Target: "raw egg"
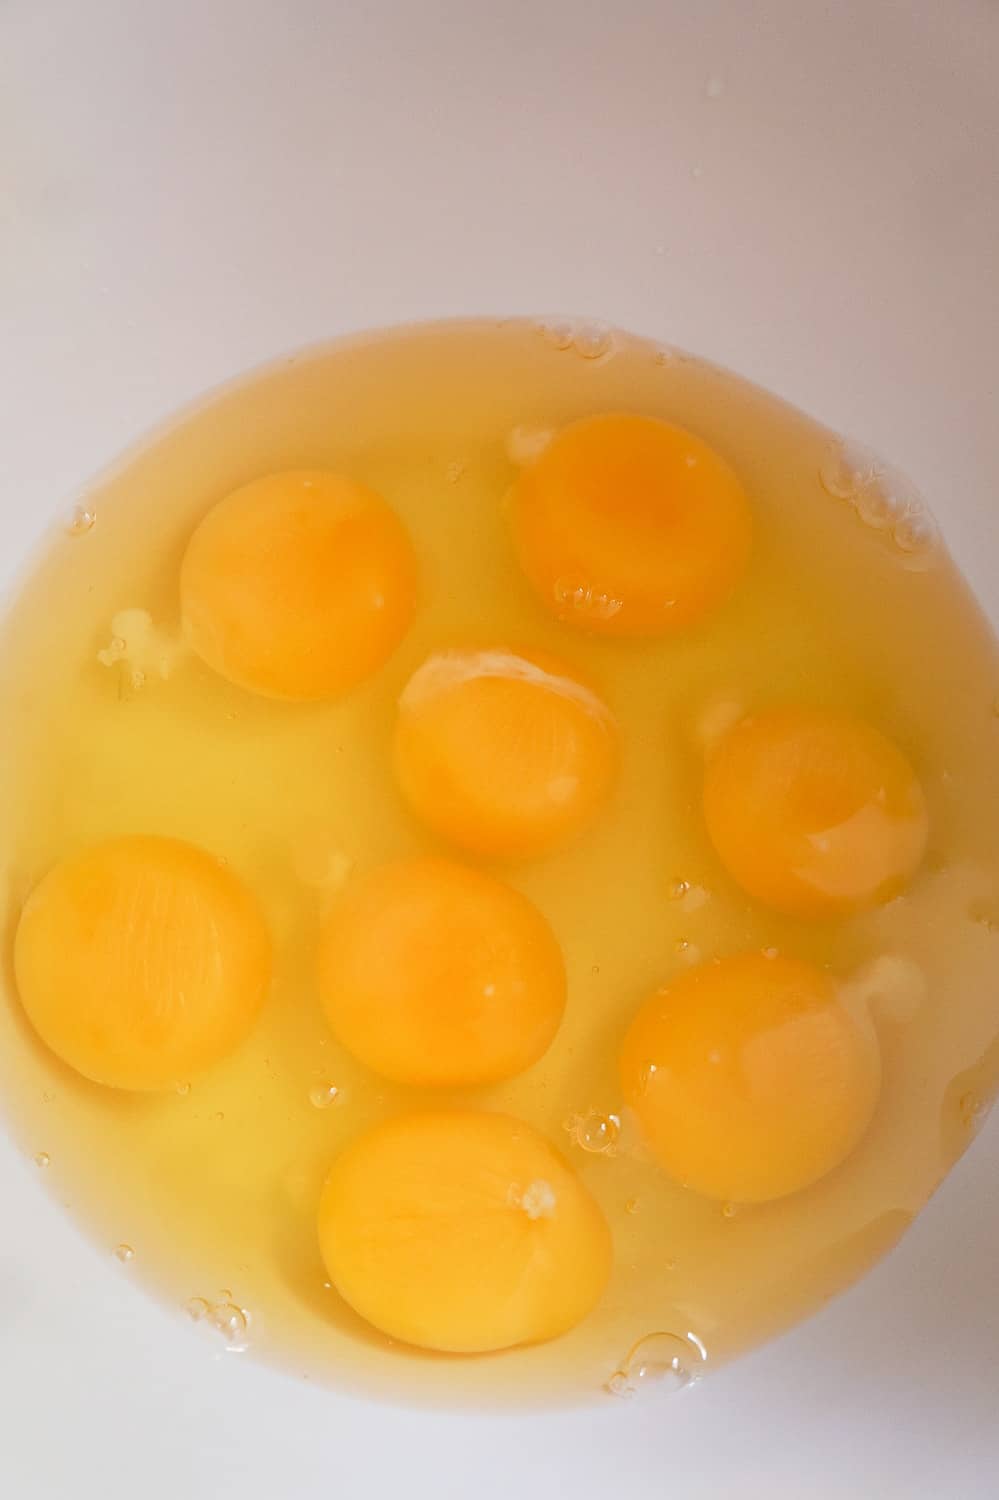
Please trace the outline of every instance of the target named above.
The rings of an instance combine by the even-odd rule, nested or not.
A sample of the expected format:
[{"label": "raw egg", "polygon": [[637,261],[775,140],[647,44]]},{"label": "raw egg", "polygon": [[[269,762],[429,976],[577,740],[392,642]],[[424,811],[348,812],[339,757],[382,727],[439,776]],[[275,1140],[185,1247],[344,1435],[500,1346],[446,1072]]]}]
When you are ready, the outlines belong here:
[{"label": "raw egg", "polygon": [[613,413],[580,419],[564,427],[516,479],[509,504],[516,553],[523,571],[546,608],[559,619],[591,632],[617,636],[659,636],[693,624],[709,613],[729,595],[745,569],[750,550],[751,516],[743,485],[725,459],[694,433],[655,418],[626,413]]},{"label": "raw egg", "polygon": [[379,495],[351,478],[315,469],[270,474],[229,493],[208,512],[190,539],[183,559],[180,584],[182,617],[187,641],[208,666],[236,685],[271,698],[313,700],[337,697],[373,673],[390,655],[406,631],[415,608],[416,566],[412,544],[399,518]]},{"label": "raw egg", "polygon": [[445,859],[413,858],[378,867],[355,880],[328,913],[320,938],[319,981],[323,1009],[334,1034],[355,1057],[381,1076],[407,1084],[457,1087],[494,1082],[525,1070],[546,1051],[558,1027],[565,1006],[566,980],[561,948],[546,918],[523,894],[483,873]]},{"label": "raw egg", "polygon": [[473,1111],[408,1114],[382,1123],[356,1140],[335,1160],[322,1193],[318,1224],[320,1249],[334,1287],[359,1314],[388,1336],[428,1349],[458,1353],[481,1353],[554,1338],[572,1328],[593,1309],[609,1277],[611,1236],[597,1204],[558,1153],[534,1127],[507,1115]]},{"label": "raw egg", "polygon": [[136,835],[100,843],[54,866],[24,904],[15,939],[15,969],[20,1000],[39,1037],[67,1064],[94,1082],[132,1090],[157,1090],[179,1085],[231,1052],[251,1029],[263,1002],[270,978],[270,943],[260,910],[245,885],[208,852],[177,839]]},{"label": "raw egg", "polygon": [[454,648],[433,652],[413,674],[400,699],[394,746],[396,776],[410,809],[432,830],[450,842],[477,853],[505,857],[535,855],[561,843],[586,825],[606,799],[617,767],[617,734],[611,713],[597,693],[566,665],[537,651]]}]

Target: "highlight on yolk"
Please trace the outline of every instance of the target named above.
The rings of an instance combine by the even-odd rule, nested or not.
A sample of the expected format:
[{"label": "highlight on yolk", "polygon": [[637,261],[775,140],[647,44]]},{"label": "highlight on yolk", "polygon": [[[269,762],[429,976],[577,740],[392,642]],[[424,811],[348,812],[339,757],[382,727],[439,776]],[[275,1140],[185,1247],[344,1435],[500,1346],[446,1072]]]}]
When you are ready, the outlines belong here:
[{"label": "highlight on yolk", "polygon": [[213,669],[237,685],[266,696],[289,700],[317,700],[339,696],[376,670],[392,652],[408,628],[415,606],[416,566],[411,542],[399,518],[377,494],[346,476],[322,471],[290,471],[267,475],[228,494],[209,511],[191,537],[182,564],[180,590],[184,631],[193,650]]},{"label": "highlight on yolk", "polygon": [[479,650],[454,648],[433,653],[413,675],[400,698],[394,748],[397,779],[410,808],[428,827],[455,844],[478,853],[508,857],[538,854],[567,838],[589,822],[608,794],[617,763],[617,735],[612,716],[598,695],[561,662],[540,653],[495,648]]},{"label": "highlight on yolk", "polygon": [[494,1082],[522,1071],[543,1055],[558,1028],[566,1001],[566,977],[561,949],[546,919],[524,895],[486,875],[445,859],[415,858],[383,865],[356,879],[332,908],[320,933],[319,992],[328,1022],[341,1043],[363,1063],[386,1078],[405,1084],[458,1087]]},{"label": "highlight on yolk", "polygon": [[320,1249],[333,1285],[356,1312],[388,1336],[427,1349],[457,1353],[481,1353],[551,1339],[570,1330],[590,1312],[601,1295],[610,1273],[612,1250],[609,1230],[597,1204],[554,1148],[528,1124],[503,1114],[466,1111],[412,1114],[392,1119],[363,1134],[335,1160],[321,1196],[318,1220]]},{"label": "highlight on yolk", "polygon": [[805,706],[776,707],[743,720],[725,735],[708,762],[704,786],[704,809],[708,831],[717,853],[732,876],[753,897],[781,911],[802,917],[819,917],[853,910],[889,899],[901,889],[917,869],[925,849],[928,827],[926,804],[918,778],[903,754],[875,728],[854,717]]},{"label": "highlight on yolk", "polygon": [[103,842],[54,866],[30,895],[19,919],[14,952],[16,980],[22,1005],[40,1038],[67,1064],[94,1082],[131,1090],[157,1090],[175,1086],[227,1055],[249,1033],[263,1002],[270,978],[270,942],[260,910],[246,886],[206,851],[177,839],[138,835]]},{"label": "highlight on yolk", "polygon": [[749,953],[714,961],[683,974],[652,996],[636,1015],[621,1046],[620,1074],[625,1096],[656,1159],[675,1180],[708,1197],[739,1202],[766,1202],[808,1187],[841,1163],[861,1140],[873,1116],[880,1090],[881,1062],[876,1036],[867,1014],[843,1004],[833,978],[811,965],[788,957]]},{"label": "highlight on yolk", "polygon": [[522,569],[545,605],[556,617],[589,631],[618,636],[658,636],[692,624],[726,599],[746,567],[750,548],[751,515],[743,487],[728,463],[697,436],[660,420],[624,412],[577,420],[561,430],[533,463],[526,466],[513,487],[510,512],[515,546]]}]

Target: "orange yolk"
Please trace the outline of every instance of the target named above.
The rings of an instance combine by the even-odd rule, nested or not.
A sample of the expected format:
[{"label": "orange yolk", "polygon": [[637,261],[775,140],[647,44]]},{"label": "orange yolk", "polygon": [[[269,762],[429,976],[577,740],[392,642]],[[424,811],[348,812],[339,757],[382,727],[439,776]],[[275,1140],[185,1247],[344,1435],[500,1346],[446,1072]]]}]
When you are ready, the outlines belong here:
[{"label": "orange yolk", "polygon": [[378,495],[347,477],[322,471],[289,471],[266,476],[228,494],[205,516],[188,543],[181,570],[181,604],[184,629],[191,647],[210,667],[235,684],[265,696],[289,700],[318,700],[338,696],[372,673],[386,660],[406,631],[415,608],[416,568],[412,546],[399,518]]},{"label": "orange yolk", "polygon": [[589,821],[607,796],[617,763],[617,736],[612,716],[600,698],[561,663],[542,654],[497,649],[446,649],[431,655],[415,673],[400,698],[395,738],[395,765],[398,782],[411,809],[433,832],[466,849],[487,855],[520,856],[537,854],[568,838]]},{"label": "orange yolk", "polygon": [[547,608],[560,619],[589,631],[616,636],[659,636],[695,622],[724,600],[744,571],[750,549],[751,517],[742,484],[726,462],[696,435],[653,418],[617,412],[568,424],[521,474],[511,494],[511,517],[515,546],[522,569]]},{"label": "orange yolk", "polygon": [[599,1208],[559,1154],[530,1125],[505,1115],[469,1111],[415,1114],[394,1118],[363,1134],[336,1159],[322,1192],[318,1220],[320,1249],[334,1287],[356,1311],[386,1335],[423,1348],[458,1353],[481,1353],[557,1337],[588,1315],[605,1288],[611,1265],[611,1237]]},{"label": "orange yolk", "polygon": [[625,1096],[656,1159],[675,1180],[708,1197],[739,1202],[765,1202],[808,1187],[845,1160],[865,1133],[878,1101],[881,1071],[879,1046],[868,1018],[851,1013],[839,1000],[835,982],[821,970],[795,959],[751,953],[714,961],[682,975],[651,997],[633,1020],[620,1052],[620,1073]]},{"label": "orange yolk", "polygon": [[756,899],[793,916],[816,917],[846,912],[891,898],[916,871],[925,849],[928,821],[924,795],[914,771],[900,751],[874,728],[854,718],[817,709],[790,706],[772,709],[743,720],[724,737],[709,761],[704,786],[704,808],[708,831],[719,857],[735,880]]},{"label": "orange yolk", "polygon": [[270,943],[260,911],[248,890],[210,854],[190,844],[167,838],[134,835],[99,844],[57,865],[33,891],[22,911],[15,942],[16,981],[23,1007],[39,1036],[67,1064],[95,1082],[136,1091],[174,1087],[229,1053],[251,1029],[262,1004],[270,977]]},{"label": "orange yolk", "polygon": [[561,949],[546,919],[522,894],[484,874],[443,859],[417,858],[382,866],[355,880],[327,916],[320,939],[319,976],[321,1000],[330,1026],[343,1045],[373,1071],[399,1083],[458,1087],[489,1083],[512,1076],[536,1061],[549,1046],[560,1022],[566,999],[566,979]]}]

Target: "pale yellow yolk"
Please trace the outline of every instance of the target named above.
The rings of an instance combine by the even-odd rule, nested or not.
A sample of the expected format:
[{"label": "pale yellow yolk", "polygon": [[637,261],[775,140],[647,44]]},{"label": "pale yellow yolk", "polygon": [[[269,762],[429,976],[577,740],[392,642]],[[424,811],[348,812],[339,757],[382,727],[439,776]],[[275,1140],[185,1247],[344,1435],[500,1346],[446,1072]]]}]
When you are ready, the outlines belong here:
[{"label": "pale yellow yolk", "polygon": [[617,735],[611,714],[596,693],[560,662],[539,653],[500,649],[452,649],[431,654],[410,680],[400,699],[394,746],[397,779],[410,808],[431,829],[454,844],[481,854],[516,857],[540,853],[574,834],[589,822],[608,794],[617,762]]},{"label": "pale yellow yolk", "polygon": [[821,970],[792,958],[751,953],[714,961],[686,973],[652,996],[634,1018],[621,1047],[620,1074],[625,1096],[655,1157],[674,1179],[706,1196],[738,1202],[764,1202],[803,1189],[824,1176],[847,1157],[865,1133],[880,1095],[880,1051],[869,1020],[841,1003],[833,980]]},{"label": "pale yellow yolk", "polygon": [[611,1266],[611,1237],[599,1208],[562,1158],[532,1126],[506,1115],[464,1111],[412,1114],[392,1119],[361,1136],[336,1159],[322,1193],[318,1222],[320,1249],[334,1287],[360,1315],[388,1336],[425,1348],[458,1353],[480,1353],[553,1338],[569,1330],[590,1312],[604,1289]]},{"label": "pale yellow yolk", "polygon": [[795,916],[820,917],[861,908],[893,897],[915,873],[924,852],[929,824],[923,793],[915,772],[900,751],[877,730],[856,718],[817,709],[791,706],[770,709],[742,721],[724,737],[708,762],[704,787],[704,808],[708,831],[719,856],[733,878],[758,900]]},{"label": "pale yellow yolk", "polygon": [[558,1027],[565,1004],[566,982],[561,949],[545,917],[520,892],[481,873],[444,859],[416,858],[382,866],[354,880],[328,914],[321,933],[319,959],[320,996],[329,1024],[341,1043],[372,1070],[399,1083],[467,1087],[507,1078],[534,1063],[548,1047]]},{"label": "pale yellow yolk", "polygon": [[270,975],[270,943],[260,911],[248,890],[208,852],[178,840],[136,835],[99,844],[57,865],[33,891],[22,911],[15,942],[16,979],[22,1004],[40,1038],[66,1063],[93,1081],[126,1089],[155,1090],[176,1086],[229,1053],[249,1031],[263,1002]]},{"label": "pale yellow yolk", "polygon": [[181,567],[181,604],[184,629],[190,645],[209,666],[235,684],[266,696],[291,700],[335,698],[371,674],[386,660],[406,631],[415,608],[416,564],[410,540],[399,518],[377,494],[345,476],[321,471],[291,471],[268,475],[228,494],[211,509],[191,537]]},{"label": "pale yellow yolk", "polygon": [[516,480],[510,501],[514,542],[521,567],[546,607],[558,618],[588,631],[620,636],[658,636],[692,624],[725,600],[744,571],[750,550],[751,516],[742,484],[725,460],[694,434],[656,419],[621,412],[582,419],[563,428]]}]

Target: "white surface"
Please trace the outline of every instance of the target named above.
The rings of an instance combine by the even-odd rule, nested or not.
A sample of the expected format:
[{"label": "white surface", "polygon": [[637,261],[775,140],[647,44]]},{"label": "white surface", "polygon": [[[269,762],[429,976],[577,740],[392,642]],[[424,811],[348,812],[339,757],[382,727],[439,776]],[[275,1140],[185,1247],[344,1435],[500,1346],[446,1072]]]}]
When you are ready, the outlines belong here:
[{"label": "white surface", "polygon": [[[284,349],[353,327],[459,312],[583,311],[661,337],[727,364],[880,449],[920,480],[977,587],[997,614],[999,388],[999,190],[999,10],[988,0],[606,0],[373,0],[0,0],[0,515],[3,570],[12,568],[39,523],[139,432],[205,387]],[[135,1291],[111,1257],[81,1243],[7,1143],[0,1140],[0,1493],[15,1500],[54,1496],[272,1500],[329,1493],[450,1497],[764,1497],[994,1497],[999,1487],[999,1195],[994,1190],[999,1134],[994,1127],[959,1168],[896,1254],[850,1295],[792,1336],[668,1404],[541,1417],[427,1416],[350,1403],[232,1357],[219,1359]]]}]

